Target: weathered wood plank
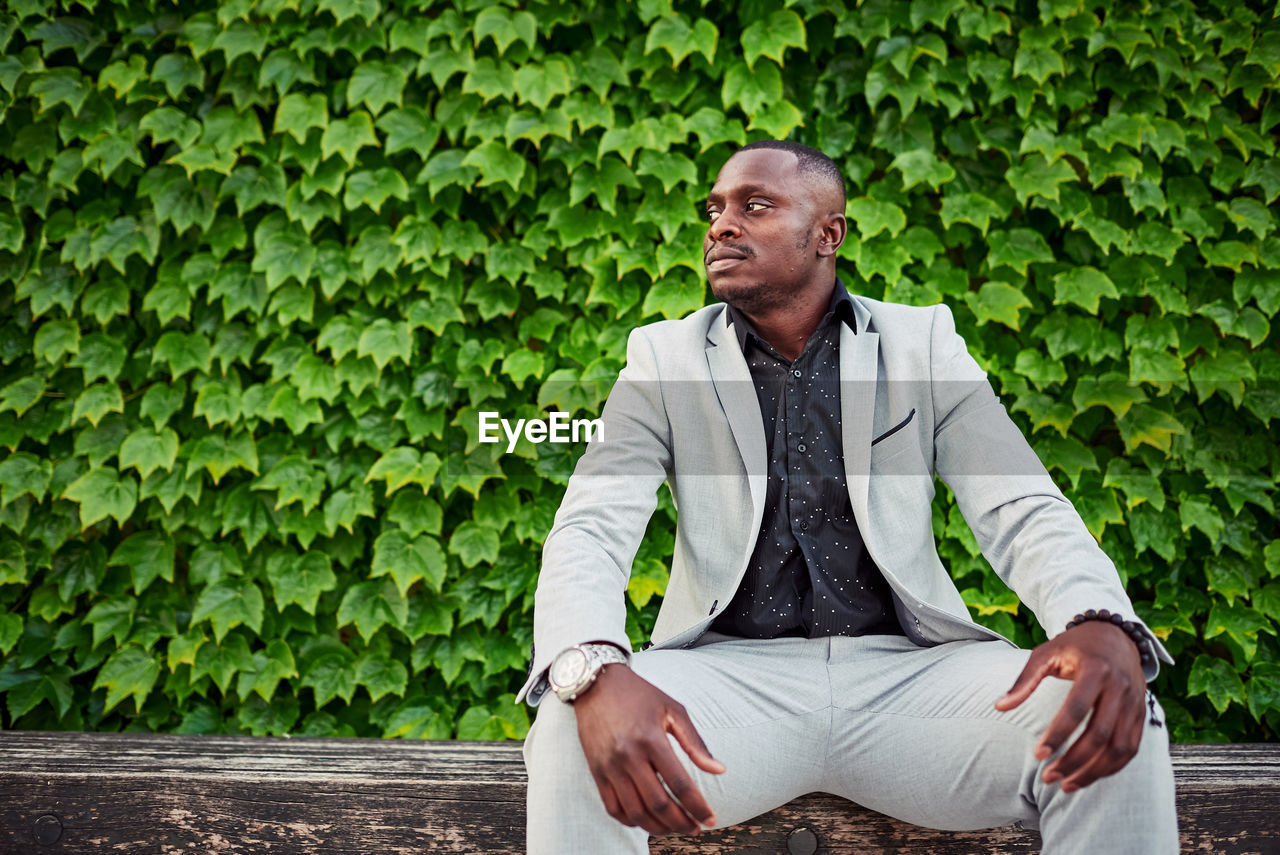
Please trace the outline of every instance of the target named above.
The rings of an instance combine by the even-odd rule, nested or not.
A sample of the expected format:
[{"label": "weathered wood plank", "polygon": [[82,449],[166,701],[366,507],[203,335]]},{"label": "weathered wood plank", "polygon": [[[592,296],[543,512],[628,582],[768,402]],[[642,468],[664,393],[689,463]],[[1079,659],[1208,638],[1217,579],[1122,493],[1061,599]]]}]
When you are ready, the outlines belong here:
[{"label": "weathered wood plank", "polygon": [[[0,733],[0,853],[226,853],[232,855],[351,855],[358,853],[522,853],[525,775],[519,744],[144,734],[108,734],[12,731]],[[937,855],[1037,852],[1038,834],[1010,827],[973,832],[939,832],[908,825],[827,794],[812,794],[739,826],[690,838],[655,838],[653,853],[786,853],[791,835],[798,852],[816,839],[818,855],[924,852]],[[1172,747],[1184,851],[1219,853],[1280,853],[1280,745],[1177,745]],[[38,832],[57,839],[46,846],[37,842]]]}]

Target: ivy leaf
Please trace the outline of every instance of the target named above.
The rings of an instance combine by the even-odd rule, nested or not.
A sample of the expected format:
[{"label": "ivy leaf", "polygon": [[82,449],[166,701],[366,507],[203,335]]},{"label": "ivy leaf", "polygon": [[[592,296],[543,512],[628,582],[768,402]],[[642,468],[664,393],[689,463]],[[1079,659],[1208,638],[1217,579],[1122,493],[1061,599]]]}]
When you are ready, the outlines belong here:
[{"label": "ivy leaf", "polygon": [[175,542],[167,535],[160,532],[143,532],[133,533],[115,549],[108,561],[108,566],[116,565],[129,566],[132,575],[134,592],[140,595],[158,576],[170,582],[174,580]]},{"label": "ivy leaf", "polygon": [[1227,662],[1202,653],[1194,660],[1188,680],[1188,694],[1192,696],[1205,694],[1219,714],[1223,714],[1232,701],[1245,705],[1245,689],[1239,675]]},{"label": "ivy leaf", "polygon": [[1059,185],[1075,183],[1078,179],[1077,174],[1065,159],[1057,159],[1051,163],[1039,152],[1027,156],[1022,162],[1011,167],[1006,171],[1005,178],[1014,191],[1020,205],[1025,206],[1030,198],[1037,196],[1059,201]]},{"label": "ivy leaf", "polygon": [[4,507],[24,494],[30,494],[35,502],[41,502],[48,489],[53,471],[52,462],[25,451],[10,455],[0,463],[0,507]]},{"label": "ivy leaf", "polygon": [[146,651],[136,645],[128,645],[112,654],[99,671],[92,686],[94,690],[105,687],[107,691],[103,714],[107,713],[127,697],[134,697],[136,712],[141,713],[142,706],[160,673],[160,664]]},{"label": "ivy leaf", "polygon": [[385,654],[369,652],[359,658],[355,665],[356,684],[365,686],[372,701],[376,702],[385,695],[403,696],[408,684],[408,671],[403,663]]},{"label": "ivy leaf", "polygon": [[533,62],[525,63],[514,73],[514,88],[521,102],[532,104],[540,111],[544,111],[557,96],[567,95],[572,90],[569,69],[563,60],[551,59],[541,64]]},{"label": "ivy leaf", "polygon": [[1280,709],[1280,664],[1272,662],[1253,662],[1251,668],[1251,676],[1247,686],[1248,707],[1251,714],[1256,720],[1261,721],[1265,711]]},{"label": "ivy leaf", "polygon": [[44,395],[45,381],[43,376],[33,375],[20,378],[0,389],[0,413],[11,409],[19,417],[38,401]]},{"label": "ivy leaf", "polygon": [[143,479],[158,468],[167,472],[172,470],[177,456],[179,443],[177,434],[169,427],[163,427],[156,431],[141,429],[135,430],[126,437],[119,450],[119,464],[121,469],[134,467]]},{"label": "ivy leaf", "polygon": [[717,27],[709,20],[700,17],[692,27],[682,14],[674,13],[661,16],[654,22],[645,40],[644,50],[645,56],[660,48],[666,50],[672,58],[672,68],[677,68],[685,57],[695,52],[701,53],[709,64],[713,64],[719,33]]},{"label": "ivy leaf", "polygon": [[286,642],[281,637],[269,640],[265,649],[253,652],[250,666],[239,671],[236,689],[238,695],[243,701],[256,691],[267,703],[271,701],[279,683],[283,680],[297,677],[298,673],[293,654]]},{"label": "ivy leaf", "polygon": [[430,152],[435,150],[441,129],[440,125],[432,119],[426,110],[419,106],[412,105],[390,111],[379,118],[376,123],[377,128],[386,136],[383,148],[384,154],[389,155],[405,150],[412,152]]},{"label": "ivy leaf", "polygon": [[132,514],[137,502],[137,483],[133,478],[121,475],[115,469],[105,466],[86,472],[66,487],[60,496],[78,503],[82,530],[109,516],[113,517],[119,525],[124,525]]},{"label": "ivy leaf", "polygon": [[400,171],[387,167],[374,170],[361,170],[352,173],[347,177],[343,205],[347,210],[354,210],[362,204],[368,205],[377,215],[386,199],[394,197],[404,201],[409,201],[409,188]]},{"label": "ivy leaf", "polygon": [[292,93],[282,97],[277,107],[273,134],[287,133],[293,136],[300,145],[306,145],[310,129],[315,127],[326,131],[329,123],[327,100],[324,94],[319,92],[310,94]]},{"label": "ivy leaf", "polygon": [[80,340],[80,330],[75,320],[67,320],[48,321],[41,325],[35,336],[32,349],[35,356],[51,364],[55,364],[64,354],[75,354],[79,352]]},{"label": "ivy leaf", "polygon": [[987,234],[991,221],[1001,219],[1009,213],[993,200],[985,195],[975,192],[948,194],[943,197],[939,217],[944,227],[949,229],[953,223],[962,222],[973,226],[983,235]]},{"label": "ivy leaf", "polygon": [[906,224],[905,213],[897,205],[867,197],[859,197],[848,201],[848,210],[850,218],[854,220],[863,240],[870,239],[882,231],[888,231],[891,237],[897,237]]},{"label": "ivy leaf", "polygon": [[347,118],[330,121],[321,138],[321,149],[323,158],[327,160],[333,153],[340,153],[348,165],[353,165],[360,149],[367,146],[377,147],[379,143],[374,131],[372,119],[366,111],[360,110],[352,112]]},{"label": "ivy leaf", "polygon": [[7,655],[14,647],[23,634],[24,621],[21,615],[13,613],[0,614],[0,654]]},{"label": "ivy leaf", "polygon": [[490,140],[468,151],[459,165],[476,167],[479,171],[480,179],[477,186],[484,187],[504,180],[513,190],[519,191],[520,182],[525,172],[526,162],[519,154],[496,140]]},{"label": "ivy leaf", "polygon": [[242,55],[250,54],[260,61],[267,43],[266,31],[244,19],[236,19],[217,35],[213,42],[213,48],[223,51],[226,65],[230,66],[235,59]]},{"label": "ivy leaf", "polygon": [[244,468],[256,475],[258,467],[257,449],[250,434],[243,431],[228,439],[225,435],[211,434],[200,439],[193,448],[188,459],[186,478],[190,479],[202,468],[208,470],[216,485],[226,473],[235,468]]},{"label": "ivy leaf", "polygon": [[1193,528],[1199,529],[1209,540],[1210,544],[1218,545],[1224,529],[1224,522],[1220,513],[1205,496],[1189,496],[1182,499],[1179,505],[1179,516],[1183,532],[1189,532]]},{"label": "ivy leaf", "polygon": [[465,567],[470,568],[482,562],[491,564],[497,560],[500,546],[498,533],[488,526],[484,526],[472,520],[467,520],[459,525],[454,531],[449,542],[449,551],[459,557]]},{"label": "ivy leaf", "polygon": [[928,184],[933,191],[937,191],[942,185],[951,181],[957,176],[951,165],[926,149],[914,149],[897,154],[889,165],[889,169],[896,169],[902,173],[903,191],[909,190],[917,184]]},{"label": "ivy leaf", "polygon": [[515,40],[523,40],[531,50],[536,47],[536,17],[528,11],[513,12],[496,6],[483,9],[476,15],[473,34],[476,49],[485,38],[492,38],[500,56]]},{"label": "ivy leaf", "polygon": [[779,65],[783,65],[783,57],[786,47],[793,46],[804,52],[807,47],[804,23],[797,13],[789,9],[774,11],[768,18],[758,20],[746,28],[741,39],[744,60],[754,71],[754,63],[761,56],[766,56],[775,60]]},{"label": "ivy leaf", "polygon": [[1099,302],[1102,297],[1118,299],[1120,295],[1111,279],[1105,274],[1090,266],[1081,266],[1053,276],[1055,305],[1074,303],[1083,307],[1091,314],[1097,315]]},{"label": "ivy leaf", "polygon": [[1256,382],[1256,371],[1243,347],[1224,345],[1215,356],[1201,353],[1188,369],[1188,374],[1196,390],[1198,400],[1201,404],[1216,391],[1222,393],[1238,408],[1243,401],[1246,386]]},{"label": "ivy leaf", "polygon": [[97,602],[89,611],[84,620],[93,627],[93,647],[98,647],[105,639],[114,638],[116,648],[122,648],[132,629],[137,602],[135,598],[124,595],[117,595]]},{"label": "ivy leaf", "polygon": [[402,105],[403,92],[408,81],[408,76],[404,69],[394,63],[378,61],[366,61],[357,66],[352,73],[347,86],[346,101],[347,105],[366,104],[374,116],[387,104]]},{"label": "ivy leaf", "polygon": [[1240,646],[1248,660],[1253,659],[1257,649],[1257,632],[1262,631],[1274,632],[1274,628],[1267,618],[1252,608],[1241,603],[1226,605],[1215,601],[1204,627],[1204,639],[1208,639],[1225,633]]},{"label": "ivy leaf", "polygon": [[405,364],[409,364],[413,346],[413,334],[406,322],[394,322],[385,318],[379,318],[367,327],[360,337],[357,353],[360,357],[371,356],[380,371],[394,358],[399,357]]},{"label": "ivy leaf", "polygon": [[522,740],[527,734],[529,727],[526,714],[521,705],[514,704],[514,695],[508,694],[499,697],[492,707],[481,705],[474,705],[465,711],[458,723],[458,739],[467,740]]},{"label": "ivy leaf", "polygon": [[122,393],[116,384],[99,384],[87,387],[77,398],[72,413],[72,425],[85,417],[95,428],[100,422],[109,412],[124,413],[124,405]]},{"label": "ivy leaf", "polygon": [[309,551],[300,556],[295,556],[287,551],[282,550],[275,553],[268,559],[266,568],[276,607],[281,610],[290,603],[296,603],[308,614],[315,614],[319,597],[325,592],[337,589],[337,579],[332,570],[330,557],[321,552]]},{"label": "ivy leaf", "polygon": [[995,321],[1015,330],[1020,330],[1020,308],[1032,308],[1032,302],[1015,286],[1002,280],[989,280],[983,284],[977,292],[967,291],[964,295],[965,301],[977,319],[978,324],[982,325],[990,321]]},{"label": "ivy leaf", "polygon": [[366,485],[353,483],[349,487],[333,492],[326,500],[324,506],[324,517],[326,533],[332,537],[340,525],[354,535],[354,524],[358,517],[375,517],[372,489]]},{"label": "ivy leaf", "polygon": [[771,62],[761,63],[754,69],[749,69],[745,62],[739,60],[730,65],[725,74],[721,92],[721,99],[726,112],[735,104],[739,104],[747,115],[754,115],[762,109],[766,103],[774,103],[782,99],[783,91],[781,74],[777,65]]},{"label": "ivy leaf", "polygon": [[299,455],[288,455],[283,457],[264,475],[252,484],[254,490],[277,490],[277,501],[273,509],[278,510],[295,502],[300,502],[304,514],[309,512],[318,504],[323,493],[325,478],[324,472],[312,464],[310,460]]},{"label": "ivy leaf", "polygon": [[193,608],[190,623],[194,625],[208,619],[213,627],[216,641],[220,644],[230,629],[243,624],[257,633],[261,632],[264,609],[264,601],[261,591],[250,579],[223,579],[205,588],[201,591]]},{"label": "ivy leaf", "polygon": [[706,286],[698,276],[675,272],[671,272],[653,285],[646,294],[641,314],[645,317],[657,314],[669,319],[676,319],[704,306]]},{"label": "ivy leaf", "polygon": [[224,694],[229,690],[233,676],[239,671],[253,668],[253,658],[246,639],[242,633],[231,633],[216,644],[201,644],[198,648],[192,668],[191,677],[193,683],[207,674]]},{"label": "ivy leaf", "polygon": [[1016,228],[1008,230],[993,231],[987,236],[990,249],[987,259],[988,268],[994,269],[1003,264],[1012,268],[1025,277],[1028,265],[1033,262],[1053,262],[1055,257],[1042,236],[1038,231],[1027,228]]},{"label": "ivy leaf", "polygon": [[371,581],[356,583],[348,588],[338,608],[337,621],[339,627],[353,623],[366,643],[384,625],[389,625],[397,629],[403,629],[408,617],[408,605],[391,580]]},{"label": "ivy leaf", "polygon": [[348,705],[354,696],[357,686],[356,674],[351,664],[349,651],[342,647],[342,653],[325,653],[305,661],[310,661],[313,665],[299,683],[300,687],[310,687],[313,691],[317,710],[336,697],[341,697]]},{"label": "ivy leaf", "polygon": [[301,284],[305,284],[310,276],[318,252],[309,236],[298,227],[279,230],[271,234],[256,248],[251,267],[252,271],[265,273],[267,289],[273,291],[291,277]]},{"label": "ivy leaf", "polygon": [[430,488],[440,467],[440,459],[434,452],[419,453],[411,447],[401,446],[383,454],[370,470],[364,480],[364,484],[377,479],[385,479],[389,494],[410,483],[418,483],[422,488],[424,493]]},{"label": "ivy leaf", "polygon": [[383,726],[383,738],[418,739],[431,739],[440,740],[452,738],[452,716],[446,716],[421,701],[405,701],[391,716]]},{"label": "ivy leaf", "polygon": [[443,550],[435,539],[429,536],[411,537],[407,532],[397,529],[383,532],[374,544],[373,567],[369,577],[374,578],[389,574],[394,580],[402,597],[407,597],[409,588],[420,579],[425,579],[431,590],[439,593],[446,574],[446,558]]},{"label": "ivy leaf", "polygon": [[151,361],[152,366],[161,363],[167,364],[172,379],[177,379],[190,370],[203,374],[210,374],[212,357],[211,347],[207,338],[199,332],[184,333],[176,330],[170,330],[162,335],[155,345]]}]

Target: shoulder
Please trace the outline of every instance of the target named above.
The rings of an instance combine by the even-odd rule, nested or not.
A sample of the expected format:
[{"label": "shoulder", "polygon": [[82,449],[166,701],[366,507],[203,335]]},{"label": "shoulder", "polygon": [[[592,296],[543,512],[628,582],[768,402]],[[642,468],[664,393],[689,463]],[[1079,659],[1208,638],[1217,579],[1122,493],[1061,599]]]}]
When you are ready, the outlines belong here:
[{"label": "shoulder", "polygon": [[715,303],[697,310],[682,318],[658,321],[636,327],[630,334],[633,341],[638,338],[650,342],[656,347],[669,346],[678,346],[685,343],[701,347],[714,324],[722,322],[721,318],[726,309],[724,303]]},{"label": "shoulder", "polygon": [[939,326],[954,329],[954,322],[950,308],[941,303],[927,306],[917,306],[878,300],[861,296],[851,296],[855,303],[855,311],[869,320],[869,328],[874,332],[889,336],[906,331],[918,333],[922,331],[928,332]]}]

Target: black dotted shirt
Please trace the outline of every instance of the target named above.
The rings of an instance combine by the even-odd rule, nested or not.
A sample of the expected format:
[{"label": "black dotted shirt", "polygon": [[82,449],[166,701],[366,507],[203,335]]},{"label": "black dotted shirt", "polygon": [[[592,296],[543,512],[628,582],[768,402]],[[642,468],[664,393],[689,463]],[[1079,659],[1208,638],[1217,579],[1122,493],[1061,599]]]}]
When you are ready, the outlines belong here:
[{"label": "black dotted shirt", "polygon": [[745,576],[732,601],[711,624],[713,630],[737,637],[766,638],[785,636],[821,637],[833,635],[902,634],[888,584],[866,550],[851,508],[843,461],[839,384],[839,343],[841,322],[857,332],[852,300],[837,278],[828,311],[793,363],[757,334],[743,314],[731,306],[728,311],[756,387],[764,426],[769,464],[766,496],[760,533]]}]

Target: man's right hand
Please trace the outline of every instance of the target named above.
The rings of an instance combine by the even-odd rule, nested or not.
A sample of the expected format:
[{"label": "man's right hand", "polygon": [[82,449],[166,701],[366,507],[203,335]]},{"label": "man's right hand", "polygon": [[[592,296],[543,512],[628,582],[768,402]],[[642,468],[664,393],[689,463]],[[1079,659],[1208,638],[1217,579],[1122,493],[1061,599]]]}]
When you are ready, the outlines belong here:
[{"label": "man's right hand", "polygon": [[714,813],[672,749],[668,734],[672,735],[698,768],[717,775],[725,771],[724,765],[713,758],[694,727],[683,706],[623,664],[606,665],[590,688],[573,702],[579,736],[590,769],[608,813],[624,825],[641,827],[653,835],[672,833],[697,833],[701,826],[715,826]]}]

